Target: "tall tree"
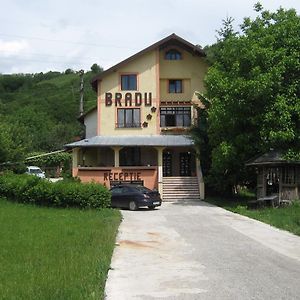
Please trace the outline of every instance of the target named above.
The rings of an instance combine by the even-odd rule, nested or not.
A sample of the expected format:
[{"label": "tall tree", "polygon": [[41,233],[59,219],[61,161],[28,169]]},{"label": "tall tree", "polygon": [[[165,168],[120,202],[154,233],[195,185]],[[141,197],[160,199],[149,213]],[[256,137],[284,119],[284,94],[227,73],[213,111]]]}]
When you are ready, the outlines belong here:
[{"label": "tall tree", "polygon": [[103,72],[103,68],[97,64],[95,62],[91,67],[91,71],[96,74]]},{"label": "tall tree", "polygon": [[234,32],[230,26],[232,20],[224,24],[224,28],[219,31],[220,37],[216,46],[212,48],[214,62],[206,77],[207,96],[211,101],[211,105],[208,111],[208,133],[209,141],[212,151],[211,155],[212,161],[210,171],[210,183],[219,191],[229,191],[235,185],[244,183],[247,178],[244,164],[252,156],[267,150],[271,147],[295,154],[299,153],[300,149],[300,43],[299,35],[300,29],[300,18],[294,9],[286,10],[281,8],[274,12],[266,11],[259,3],[254,6],[259,15],[255,19],[245,18],[241,28],[240,34]]}]

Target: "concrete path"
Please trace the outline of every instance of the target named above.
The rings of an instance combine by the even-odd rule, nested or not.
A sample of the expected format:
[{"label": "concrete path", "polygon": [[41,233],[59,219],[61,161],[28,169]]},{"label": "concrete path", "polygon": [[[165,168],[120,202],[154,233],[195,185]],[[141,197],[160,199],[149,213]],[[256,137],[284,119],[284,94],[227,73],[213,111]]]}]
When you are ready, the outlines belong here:
[{"label": "concrete path", "polygon": [[120,227],[117,241],[118,245],[115,249],[106,287],[106,300],[165,299],[209,299],[213,300],[224,299],[250,299],[275,300],[284,299],[288,300],[300,299],[300,238],[257,221],[224,210],[203,202],[184,204],[164,203],[162,207],[154,211],[142,210],[134,212],[122,210],[124,219]]}]

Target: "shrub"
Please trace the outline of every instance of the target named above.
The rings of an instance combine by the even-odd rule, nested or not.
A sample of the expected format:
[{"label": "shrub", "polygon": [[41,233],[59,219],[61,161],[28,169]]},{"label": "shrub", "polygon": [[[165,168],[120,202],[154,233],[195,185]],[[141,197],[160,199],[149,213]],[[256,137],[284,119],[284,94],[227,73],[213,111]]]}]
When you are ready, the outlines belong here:
[{"label": "shrub", "polygon": [[83,183],[73,180],[61,181],[53,183],[35,176],[27,175],[19,175],[8,173],[0,176],[0,196],[4,196],[9,199],[15,201],[27,203],[32,203],[40,205],[63,207],[96,208],[97,209],[108,207],[110,206],[110,192],[102,185],[95,183]]}]

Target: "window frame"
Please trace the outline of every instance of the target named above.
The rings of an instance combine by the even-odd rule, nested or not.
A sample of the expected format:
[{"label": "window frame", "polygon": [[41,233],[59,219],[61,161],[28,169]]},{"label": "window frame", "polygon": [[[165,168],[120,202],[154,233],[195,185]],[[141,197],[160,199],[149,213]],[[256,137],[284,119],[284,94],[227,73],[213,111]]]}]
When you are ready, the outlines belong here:
[{"label": "window frame", "polygon": [[[174,127],[178,127],[187,128],[191,126],[192,122],[192,111],[190,106],[173,106],[171,107],[160,107],[160,126],[161,128]],[[174,125],[167,124],[166,116],[174,116]],[[187,118],[183,117],[185,116],[189,116]],[[183,123],[180,126],[179,123]]]},{"label": "window frame", "polygon": [[173,61],[173,60],[177,61],[178,60],[182,60],[182,53],[178,50],[175,48],[170,48],[172,49],[168,49],[165,53],[164,58],[165,60],[169,60]]},{"label": "window frame", "polygon": [[[117,117],[116,128],[141,128],[141,109],[139,108],[118,108],[117,111]],[[130,122],[128,122],[126,121],[127,117],[127,113],[130,113],[131,110],[131,117],[132,121]],[[135,111],[138,112],[138,122],[136,122],[135,117]],[[122,110],[124,115],[119,117],[119,113],[120,115]],[[123,122],[119,122],[119,119],[122,117]],[[129,123],[129,127],[128,125]]]},{"label": "window frame", "polygon": [[[171,94],[182,94],[183,92],[183,80],[181,79],[169,79],[168,82],[168,93]],[[180,81],[180,88],[178,88],[177,84],[179,83]],[[174,90],[170,88],[172,87],[170,86],[173,86],[174,84]]]},{"label": "window frame", "polygon": [[[120,90],[123,91],[137,91],[138,89],[138,74],[136,73],[124,73],[120,74]],[[134,76],[135,78],[135,82],[133,86],[131,86],[130,78]],[[123,78],[128,78],[127,84],[124,83],[125,84],[123,85]],[[127,86],[123,86],[125,85]]]}]

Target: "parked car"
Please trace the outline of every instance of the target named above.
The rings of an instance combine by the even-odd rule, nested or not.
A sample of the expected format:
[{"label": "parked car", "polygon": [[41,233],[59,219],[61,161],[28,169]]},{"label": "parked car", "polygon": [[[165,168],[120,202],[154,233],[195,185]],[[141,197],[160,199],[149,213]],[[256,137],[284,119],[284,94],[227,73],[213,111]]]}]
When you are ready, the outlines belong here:
[{"label": "parked car", "polygon": [[45,172],[42,171],[39,167],[35,166],[28,166],[26,169],[26,174],[37,176],[41,178],[45,178]]},{"label": "parked car", "polygon": [[148,207],[149,209],[153,209],[156,207],[161,205],[162,200],[161,200],[159,192],[154,190],[153,191],[145,187],[140,185],[121,184],[114,186],[110,189],[112,195],[111,202],[111,206],[117,208],[128,208],[131,210],[136,210],[142,207]]}]

